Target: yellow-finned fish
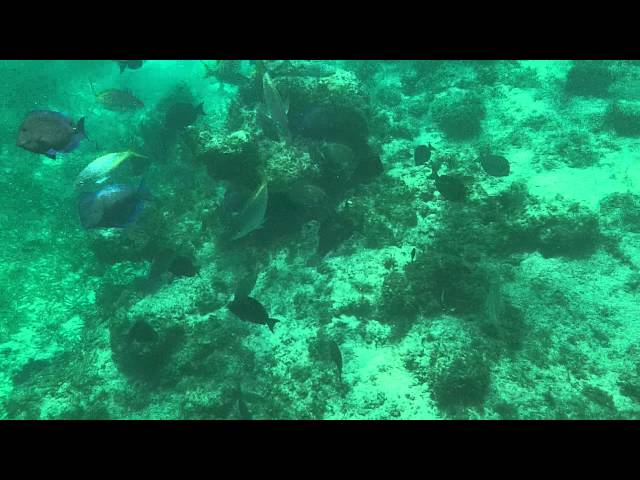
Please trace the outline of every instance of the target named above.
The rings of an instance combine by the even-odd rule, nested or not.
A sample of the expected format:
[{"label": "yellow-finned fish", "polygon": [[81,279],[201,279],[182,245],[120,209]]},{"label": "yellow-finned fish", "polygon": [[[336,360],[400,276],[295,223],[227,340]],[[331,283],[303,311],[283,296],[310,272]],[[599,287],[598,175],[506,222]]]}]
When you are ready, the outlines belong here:
[{"label": "yellow-finned fish", "polygon": [[116,152],[107,154],[95,159],[81,171],[76,180],[75,184],[77,189],[94,183],[99,184],[107,180],[111,172],[116,168],[124,161],[132,157],[143,158],[149,158],[131,151],[124,152]]}]

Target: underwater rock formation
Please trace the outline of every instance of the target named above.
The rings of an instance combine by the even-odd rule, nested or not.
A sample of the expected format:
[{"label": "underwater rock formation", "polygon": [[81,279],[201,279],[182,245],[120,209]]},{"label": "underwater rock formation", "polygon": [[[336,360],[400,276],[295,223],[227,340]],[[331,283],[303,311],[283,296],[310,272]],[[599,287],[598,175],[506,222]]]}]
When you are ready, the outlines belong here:
[{"label": "underwater rock formation", "polygon": [[481,121],[484,119],[486,111],[481,97],[471,92],[462,90],[455,89],[447,92],[446,94],[438,96],[433,102],[431,109],[431,114],[435,122],[438,126],[447,136],[453,140],[464,140],[472,138],[478,135],[481,131]]}]

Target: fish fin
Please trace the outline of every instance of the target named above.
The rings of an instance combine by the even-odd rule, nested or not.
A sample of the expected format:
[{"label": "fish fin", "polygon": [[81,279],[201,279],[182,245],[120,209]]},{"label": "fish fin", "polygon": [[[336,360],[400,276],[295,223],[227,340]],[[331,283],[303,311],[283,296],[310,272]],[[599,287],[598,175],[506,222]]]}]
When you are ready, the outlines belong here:
[{"label": "fish fin", "polygon": [[268,326],[271,332],[274,333],[274,327],[277,322],[279,322],[279,320],[274,318],[268,318],[267,321]]},{"label": "fish fin", "polygon": [[205,114],[203,107],[204,105],[204,102],[201,102],[197,107],[197,113],[202,114],[200,115],[206,116],[206,112]]},{"label": "fish fin", "polygon": [[81,117],[78,121],[75,128],[76,133],[80,134],[84,137],[88,139],[88,138],[85,131],[85,117]]},{"label": "fish fin", "polygon": [[141,199],[146,200],[153,200],[153,197],[145,182],[144,177],[143,180],[142,178],[138,187],[138,194]]},{"label": "fish fin", "polygon": [[44,153],[45,155],[46,156],[51,159],[56,159],[56,156],[57,152],[53,149],[51,148]]},{"label": "fish fin", "polygon": [[289,111],[290,103],[290,99],[288,94],[287,96],[283,98],[283,106],[286,114],[288,115]]},{"label": "fish fin", "polygon": [[231,241],[235,241],[240,239],[244,237],[250,233],[250,232],[247,233],[243,231],[239,231],[231,237]]},{"label": "fish fin", "polygon": [[110,178],[107,176],[105,176],[100,178],[95,181],[96,184],[101,184],[108,180]]},{"label": "fish fin", "polygon": [[143,155],[131,150],[127,150],[125,159],[128,158],[138,158],[149,159],[150,157]]},{"label": "fish fin", "polygon": [[130,216],[127,220],[121,227],[127,231],[129,231],[131,226],[134,224],[142,212],[144,208],[144,202],[141,200],[139,200],[136,205],[134,210]]},{"label": "fish fin", "polygon": [[122,63],[119,63],[120,70],[120,74],[121,74],[125,71],[126,67],[126,65],[123,61]]},{"label": "fish fin", "polygon": [[95,192],[82,192],[77,198],[77,206],[81,224],[83,228],[87,229],[94,228],[100,221],[103,213],[101,208],[93,209],[95,200],[97,195]]}]

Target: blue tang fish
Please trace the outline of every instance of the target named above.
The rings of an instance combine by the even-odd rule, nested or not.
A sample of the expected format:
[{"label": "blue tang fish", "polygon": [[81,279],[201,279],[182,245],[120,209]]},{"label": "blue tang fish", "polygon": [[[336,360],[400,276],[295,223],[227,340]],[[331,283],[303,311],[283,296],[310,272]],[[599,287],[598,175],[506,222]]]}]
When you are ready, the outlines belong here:
[{"label": "blue tang fish", "polygon": [[69,152],[75,149],[82,139],[86,137],[84,129],[84,116],[75,125],[71,118],[64,114],[58,112],[43,110],[37,110],[29,113],[21,125],[18,136],[17,146],[29,151],[45,155],[50,158],[55,159],[58,152]]},{"label": "blue tang fish", "polygon": [[82,226],[86,229],[109,228],[125,228],[136,221],[144,207],[144,201],[151,198],[148,190],[142,181],[138,187],[126,184],[110,184],[95,192],[87,192],[79,195],[77,205]]}]

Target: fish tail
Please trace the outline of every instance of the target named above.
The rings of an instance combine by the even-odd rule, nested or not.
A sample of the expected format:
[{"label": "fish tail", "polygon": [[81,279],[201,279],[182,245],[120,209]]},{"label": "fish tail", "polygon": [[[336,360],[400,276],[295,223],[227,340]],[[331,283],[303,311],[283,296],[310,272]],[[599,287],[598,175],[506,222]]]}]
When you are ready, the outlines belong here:
[{"label": "fish tail", "polygon": [[130,157],[141,158],[145,159],[149,159],[149,157],[145,155],[140,154],[134,151],[129,150],[127,153],[127,156]]},{"label": "fish tail", "polygon": [[205,113],[203,108],[204,104],[204,102],[202,102],[198,105],[197,109],[197,113],[202,114],[200,115],[206,116],[206,113]]},{"label": "fish tail", "polygon": [[279,320],[274,318],[268,318],[267,321],[268,326],[272,333],[274,333],[274,327],[277,322],[279,322]]},{"label": "fish tail", "polygon": [[135,209],[127,220],[121,227],[125,230],[125,234],[129,234],[128,233],[133,225],[141,214],[144,208],[144,202],[140,199],[135,206]]},{"label": "fish tail", "polygon": [[93,96],[97,96],[94,86],[93,82],[90,79],[89,82],[92,92],[95,95]]},{"label": "fish tail", "polygon": [[120,70],[120,74],[121,74],[125,71],[126,67],[126,63],[122,62],[123,63],[119,63]]}]

